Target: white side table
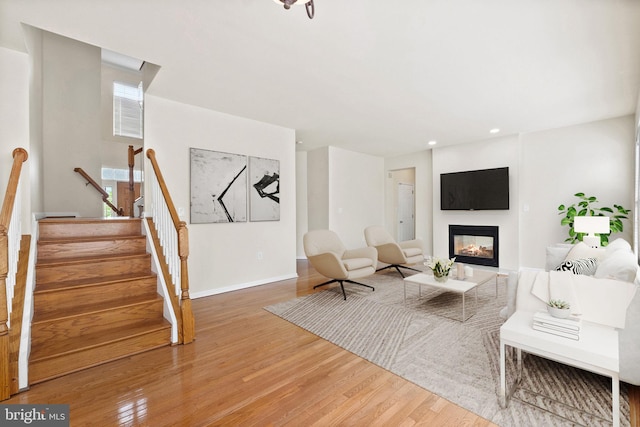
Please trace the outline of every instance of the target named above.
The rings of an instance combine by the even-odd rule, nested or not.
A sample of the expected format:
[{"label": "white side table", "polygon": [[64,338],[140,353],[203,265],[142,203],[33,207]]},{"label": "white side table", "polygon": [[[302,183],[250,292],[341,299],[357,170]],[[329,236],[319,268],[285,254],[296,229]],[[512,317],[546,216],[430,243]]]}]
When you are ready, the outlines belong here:
[{"label": "white side table", "polygon": [[618,427],[620,423],[619,376],[618,332],[614,328],[583,321],[580,336],[578,341],[532,329],[533,313],[525,311],[517,311],[500,327],[500,403],[502,407],[506,407],[508,403],[505,369],[505,347],[508,345],[517,349],[517,374],[516,385],[520,381],[522,366],[522,350],[549,359],[612,378],[612,396],[613,426]]}]

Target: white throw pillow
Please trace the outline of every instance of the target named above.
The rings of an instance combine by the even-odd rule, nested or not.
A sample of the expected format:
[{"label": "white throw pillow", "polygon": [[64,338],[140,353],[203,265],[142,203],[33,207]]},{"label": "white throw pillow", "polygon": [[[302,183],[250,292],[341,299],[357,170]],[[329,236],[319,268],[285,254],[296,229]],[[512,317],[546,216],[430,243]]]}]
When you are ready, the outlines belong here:
[{"label": "white throw pillow", "polygon": [[605,258],[609,256],[615,252],[619,250],[623,250],[627,252],[632,252],[631,245],[625,240],[621,238],[618,238],[611,242],[605,247],[605,252],[604,256]]},{"label": "white throw pillow", "polygon": [[638,268],[637,260],[633,252],[618,250],[600,261],[593,277],[598,278],[607,278],[620,280],[628,282],[634,282]]},{"label": "white throw pillow", "polygon": [[545,270],[548,271],[556,269],[566,258],[569,252],[573,247],[575,245],[569,244],[557,244],[552,246],[547,246],[546,251]]},{"label": "white throw pillow", "polygon": [[578,242],[569,252],[564,260],[572,260],[590,258],[595,258],[599,260],[604,256],[605,250],[604,248],[592,248],[583,242]]}]

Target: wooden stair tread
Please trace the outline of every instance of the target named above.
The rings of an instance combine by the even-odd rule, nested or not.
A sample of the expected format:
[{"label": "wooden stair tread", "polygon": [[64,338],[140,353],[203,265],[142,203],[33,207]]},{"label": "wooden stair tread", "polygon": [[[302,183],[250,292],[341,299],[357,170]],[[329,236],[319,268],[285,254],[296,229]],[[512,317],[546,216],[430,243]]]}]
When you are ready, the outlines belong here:
[{"label": "wooden stair tread", "polygon": [[122,217],[104,217],[102,218],[94,217],[46,217],[38,220],[39,223],[98,223],[102,224],[110,222],[141,222],[140,218]]},{"label": "wooden stair tread", "polygon": [[146,296],[142,296],[123,298],[119,300],[115,300],[93,304],[69,308],[58,311],[52,311],[48,313],[34,313],[32,324],[35,326],[39,324],[64,319],[109,311],[124,307],[146,304],[152,304],[163,300],[160,295],[156,294],[152,297]]},{"label": "wooden stair tread", "polygon": [[109,276],[104,276],[98,279],[84,279],[61,281],[59,282],[36,285],[34,292],[36,294],[61,291],[73,288],[88,287],[94,286],[97,287],[122,282],[156,278],[156,274],[150,270],[148,273],[140,274],[125,274]]},{"label": "wooden stair tread", "polygon": [[118,235],[96,236],[68,237],[44,238],[39,239],[38,242],[39,245],[43,245],[65,243],[100,242],[104,241],[121,240],[125,240],[146,239],[146,236],[139,234],[134,234],[132,235]]},{"label": "wooden stair tread", "polygon": [[31,349],[30,360],[31,363],[53,357],[57,357],[66,354],[70,354],[82,349],[105,346],[111,343],[156,331],[171,328],[170,323],[163,318],[151,319],[143,323],[135,324],[127,328],[116,328],[106,332],[102,332],[94,334],[90,333],[79,337],[58,339],[54,342],[49,341],[40,345],[34,344]]},{"label": "wooden stair tread", "polygon": [[36,267],[41,266],[46,267],[60,265],[66,265],[79,264],[93,262],[104,262],[116,260],[121,260],[125,263],[127,259],[150,257],[148,253],[144,252],[142,253],[108,255],[80,257],[76,258],[60,258],[38,259]]}]

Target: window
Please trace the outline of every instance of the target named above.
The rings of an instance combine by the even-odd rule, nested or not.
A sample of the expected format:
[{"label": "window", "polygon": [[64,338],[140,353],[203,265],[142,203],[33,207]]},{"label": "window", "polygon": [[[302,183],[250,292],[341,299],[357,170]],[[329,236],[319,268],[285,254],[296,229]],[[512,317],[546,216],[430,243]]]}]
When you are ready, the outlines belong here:
[{"label": "window", "polygon": [[[105,218],[109,218],[114,216],[114,213],[112,209],[105,203],[104,202],[103,207],[104,212],[103,213]],[[113,187],[109,186],[103,186],[103,189],[109,194],[108,199],[112,204],[113,202]]]},{"label": "window", "polygon": [[[129,169],[118,169],[102,167],[101,172],[101,179],[104,181],[129,181]],[[140,170],[134,170],[134,182],[143,182],[143,172]]]},{"label": "window", "polygon": [[113,132],[114,136],[120,136],[143,139],[143,87],[141,82],[136,86],[118,82],[114,82],[113,87]]}]

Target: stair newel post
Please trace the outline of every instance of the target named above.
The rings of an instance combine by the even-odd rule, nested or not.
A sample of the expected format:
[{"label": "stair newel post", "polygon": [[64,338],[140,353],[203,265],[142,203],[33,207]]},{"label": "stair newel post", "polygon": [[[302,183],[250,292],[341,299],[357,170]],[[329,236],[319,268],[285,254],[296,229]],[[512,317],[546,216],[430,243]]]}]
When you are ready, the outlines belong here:
[{"label": "stair newel post", "polygon": [[129,180],[128,184],[130,196],[129,199],[130,204],[129,209],[130,217],[135,217],[134,210],[135,198],[134,175],[135,155],[135,151],[132,145],[128,145],[128,158],[129,176]]},{"label": "stair newel post", "polygon": [[8,230],[4,225],[0,225],[0,400],[4,400],[10,398],[10,381],[11,383],[9,364],[10,355],[9,354],[9,324],[8,326],[9,317],[7,295],[8,257]]},{"label": "stair newel post", "polygon": [[191,302],[189,294],[189,290],[188,269],[187,262],[189,254],[189,247],[188,230],[184,221],[179,222],[178,237],[178,249],[180,261],[181,283],[181,303],[183,338],[183,343],[186,344],[193,341],[195,333],[195,321],[192,311]]}]

